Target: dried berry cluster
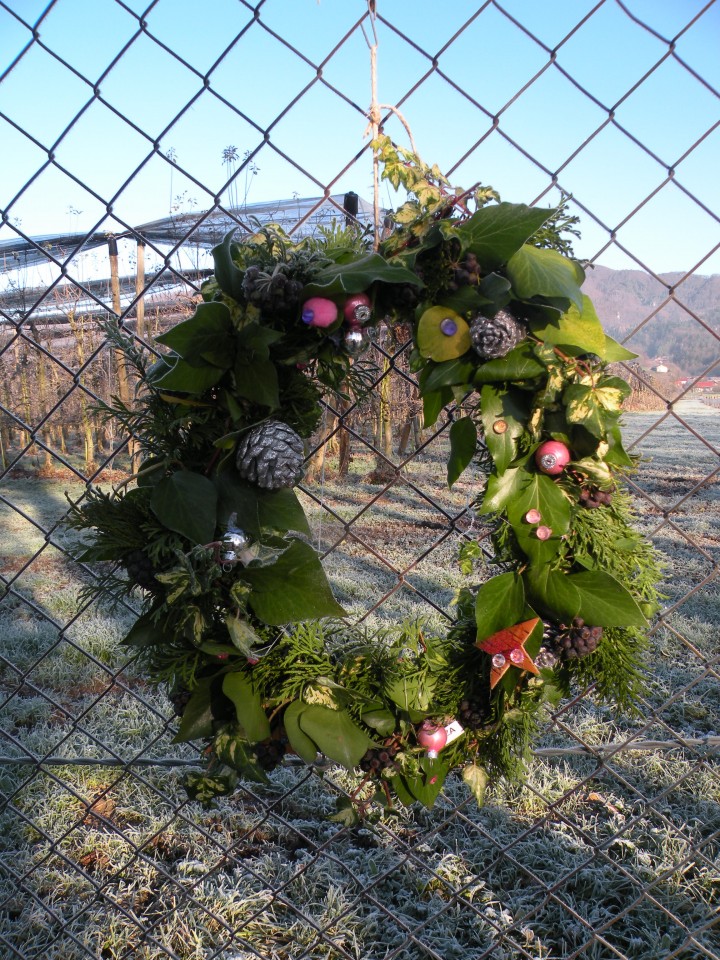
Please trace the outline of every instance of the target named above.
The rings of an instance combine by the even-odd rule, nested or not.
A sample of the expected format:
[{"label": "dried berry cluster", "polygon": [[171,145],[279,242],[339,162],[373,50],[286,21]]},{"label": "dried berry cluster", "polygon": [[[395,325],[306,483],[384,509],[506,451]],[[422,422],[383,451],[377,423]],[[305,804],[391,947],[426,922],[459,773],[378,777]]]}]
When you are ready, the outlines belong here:
[{"label": "dried berry cluster", "polygon": [[386,772],[390,775],[395,775],[399,769],[395,758],[400,750],[400,746],[397,742],[393,741],[378,748],[372,748],[368,750],[362,758],[359,765],[362,771],[369,774],[379,776]]},{"label": "dried berry cluster", "polygon": [[457,718],[464,728],[471,729],[479,729],[486,721],[488,717],[488,711],[479,700],[464,699],[459,706]]},{"label": "dried berry cluster", "polygon": [[244,275],[242,285],[244,294],[248,302],[266,312],[284,315],[298,305],[303,285],[300,281],[291,278],[280,269],[274,270],[272,274],[268,273],[253,265],[248,267]]},{"label": "dried berry cluster", "polygon": [[457,265],[453,272],[453,278],[449,285],[449,289],[456,290],[461,287],[471,285],[478,285],[480,278],[480,266],[478,261],[476,255],[470,252]]},{"label": "dried berry cluster", "polygon": [[604,491],[597,487],[589,486],[584,488],[580,491],[579,498],[580,505],[587,508],[596,508],[612,504],[612,491]]},{"label": "dried berry cluster", "polygon": [[281,762],[287,752],[288,742],[287,738],[282,734],[276,736],[272,736],[256,744],[254,748],[257,761],[262,769],[269,772],[276,768]]},{"label": "dried berry cluster", "polygon": [[135,549],[125,554],[122,560],[122,564],[126,569],[129,580],[145,590],[154,591],[160,586],[155,576],[155,571],[149,556],[141,549]]},{"label": "dried berry cluster", "polygon": [[595,651],[602,637],[603,631],[601,626],[587,626],[582,618],[576,616],[570,625],[560,624],[556,642],[556,648],[567,660],[585,656]]}]

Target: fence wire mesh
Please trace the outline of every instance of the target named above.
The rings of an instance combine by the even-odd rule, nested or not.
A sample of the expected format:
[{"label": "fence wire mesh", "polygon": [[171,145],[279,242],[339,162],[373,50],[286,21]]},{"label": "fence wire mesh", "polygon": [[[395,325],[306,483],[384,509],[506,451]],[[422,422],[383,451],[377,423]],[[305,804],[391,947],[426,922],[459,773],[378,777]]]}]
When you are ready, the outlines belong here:
[{"label": "fence wire mesh", "polygon": [[[720,244],[717,178],[702,176],[720,124],[717,60],[719,4],[462,2],[438,12],[434,4],[212,1],[204,10],[168,1],[102,0],[94,4],[0,0],[0,123],[6,168],[0,181],[2,280],[0,287],[0,496],[4,533],[0,557],[0,792],[0,956],[10,958],[202,958],[206,960],[334,958],[592,958],[596,960],[720,960],[718,890],[720,696],[718,684],[718,401],[704,394],[720,356],[717,269]],[[570,210],[581,214],[591,293],[624,342],[658,363],[630,368],[638,410],[626,416],[633,451],[647,458],[631,482],[641,524],[667,560],[666,603],[653,631],[648,686],[640,717],[617,720],[583,692],[556,711],[522,785],[497,787],[480,811],[451,782],[434,811],[409,810],[349,828],[326,818],[353,783],[343,772],[288,765],[274,774],[271,787],[244,787],[209,812],[186,800],[180,781],[198,753],[171,742],[177,723],[163,694],[147,686],[117,644],[136,613],[77,600],[93,571],[75,560],[76,546],[61,521],[89,484],[109,485],[127,476],[127,438],[119,427],[99,427],[92,406],[117,388],[117,359],[105,348],[102,323],[113,320],[150,348],[158,331],[190,311],[210,264],[208,249],[231,225],[278,218],[295,234],[343,216],[346,192],[371,192],[371,155],[367,136],[371,45],[377,41],[384,130],[406,143],[401,111],[422,151],[459,182],[509,175],[518,201],[547,203],[571,194]],[[376,624],[424,614],[437,625],[451,618],[457,545],[487,536],[470,507],[480,477],[471,475],[447,491],[440,481],[450,410],[432,432],[421,430],[405,332],[380,330],[371,350],[376,386],[366,400],[329,403],[310,452],[302,496],[334,587],[356,619]],[[650,237],[661,230],[682,243],[684,269],[670,274],[655,261]],[[616,294],[604,294],[609,261],[636,296],[622,318]],[[693,372],[682,383],[661,371],[691,350]],[[659,84],[669,76],[676,93],[672,114],[656,101]],[[148,221],[149,198],[167,189],[166,216]],[[603,158],[605,179],[593,182],[591,158]],[[28,225],[44,209],[56,230]],[[357,215],[366,223],[373,214],[365,196]],[[393,409],[394,433],[377,427]],[[623,57],[636,64],[630,73],[613,68]]]}]

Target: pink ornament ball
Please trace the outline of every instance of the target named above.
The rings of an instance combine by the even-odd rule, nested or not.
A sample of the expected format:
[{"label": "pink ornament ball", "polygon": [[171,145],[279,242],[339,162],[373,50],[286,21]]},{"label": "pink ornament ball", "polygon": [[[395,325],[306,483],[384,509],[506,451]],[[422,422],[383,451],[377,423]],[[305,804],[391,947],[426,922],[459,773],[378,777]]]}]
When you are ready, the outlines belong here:
[{"label": "pink ornament ball", "polygon": [[437,758],[438,754],[445,746],[447,742],[447,733],[444,727],[438,726],[427,721],[425,721],[417,733],[417,739],[419,744],[427,749],[427,756],[431,759]]},{"label": "pink ornament ball", "polygon": [[571,459],[571,455],[569,449],[562,442],[550,440],[543,443],[539,446],[535,454],[535,461],[540,471],[551,476],[556,476],[561,474]]},{"label": "pink ornament ball", "polygon": [[338,308],[334,301],[320,297],[314,297],[309,299],[303,304],[301,317],[303,322],[309,326],[319,328],[326,328],[332,325],[337,320],[338,314]]},{"label": "pink ornament ball", "polygon": [[349,296],[344,305],[343,310],[345,318],[351,326],[360,325],[365,321],[369,319],[371,314],[370,299],[368,295],[364,293],[360,293]]}]

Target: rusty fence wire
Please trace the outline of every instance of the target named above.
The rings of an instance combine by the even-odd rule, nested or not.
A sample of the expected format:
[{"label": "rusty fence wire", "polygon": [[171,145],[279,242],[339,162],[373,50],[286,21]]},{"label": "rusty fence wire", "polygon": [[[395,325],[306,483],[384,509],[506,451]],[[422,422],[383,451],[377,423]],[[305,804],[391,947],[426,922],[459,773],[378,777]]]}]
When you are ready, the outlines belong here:
[{"label": "rusty fence wire", "polygon": [[[720,4],[554,0],[447,4],[312,0],[212,0],[201,9],[185,0],[0,0],[0,507],[3,535],[0,550],[0,958],[71,960],[87,958],[441,960],[494,958],[624,960],[719,960],[720,700],[718,649],[718,384],[720,204],[708,157],[718,145]],[[127,439],[118,425],[99,426],[93,405],[118,388],[117,361],[104,345],[103,323],[116,322],[150,349],[159,331],[191,312],[211,263],[208,250],[229,229],[273,220],[296,236],[352,214],[363,224],[373,223],[372,166],[368,132],[373,47],[382,127],[406,147],[408,123],[420,152],[459,182],[508,180],[515,201],[551,203],[569,195],[569,212],[580,215],[590,292],[611,332],[647,359],[622,371],[635,387],[625,431],[643,463],[631,481],[640,523],[666,559],[665,606],[654,627],[641,716],[619,720],[582,692],[553,714],[521,786],[497,786],[481,811],[451,781],[434,810],[405,810],[352,827],[327,819],[353,782],[340,771],[289,764],[273,774],[271,787],[246,786],[208,812],[185,799],[181,778],[198,760],[196,748],[171,743],[177,720],[164,694],[148,686],[117,644],[137,612],[81,601],[81,589],[96,573],[74,559],[77,547],[61,521],[90,484],[108,485],[127,476]],[[440,628],[451,617],[458,545],[488,535],[470,509],[481,476],[472,470],[448,492],[442,483],[449,410],[432,431],[422,429],[406,331],[380,328],[369,352],[376,387],[364,400],[329,402],[311,448],[302,493],[315,539],[336,590],[357,621],[380,624],[423,615]],[[684,258],[671,274],[652,242],[661,230]],[[657,99],[669,82],[675,93],[671,110]]]}]

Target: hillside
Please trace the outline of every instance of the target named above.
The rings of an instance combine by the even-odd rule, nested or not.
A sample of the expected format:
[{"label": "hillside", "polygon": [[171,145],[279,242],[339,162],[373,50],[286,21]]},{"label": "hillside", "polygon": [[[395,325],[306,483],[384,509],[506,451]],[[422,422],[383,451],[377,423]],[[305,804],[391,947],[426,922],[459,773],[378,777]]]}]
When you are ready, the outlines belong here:
[{"label": "hillside", "polygon": [[[622,340],[652,314],[651,319],[634,334],[628,345],[645,359],[661,356],[688,374],[705,373],[711,364],[716,363],[715,374],[720,372],[720,275],[704,276],[694,275],[682,281],[683,273],[662,274],[662,284],[642,270],[616,270],[598,266],[588,269],[583,289],[590,296],[605,327],[612,336]],[[658,309],[668,298],[670,289],[675,283],[677,287],[670,302]]]}]

